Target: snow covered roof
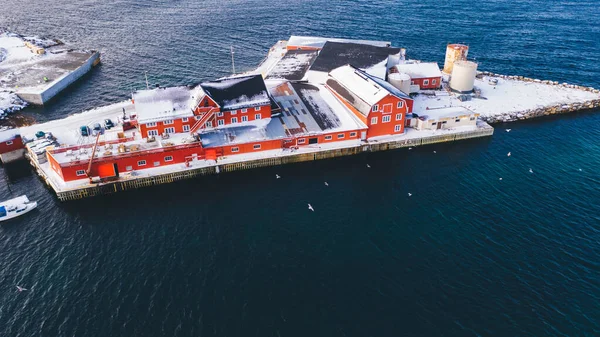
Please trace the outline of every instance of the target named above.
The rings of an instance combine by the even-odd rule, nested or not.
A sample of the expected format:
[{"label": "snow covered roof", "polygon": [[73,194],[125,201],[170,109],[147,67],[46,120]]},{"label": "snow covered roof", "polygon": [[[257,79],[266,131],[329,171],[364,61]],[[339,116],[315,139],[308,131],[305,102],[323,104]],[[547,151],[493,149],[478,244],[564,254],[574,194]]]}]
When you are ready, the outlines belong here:
[{"label": "snow covered roof", "polygon": [[0,129],[0,142],[5,142],[13,139],[20,135],[20,133],[19,129],[13,128],[3,127],[1,128]]},{"label": "snow covered roof", "polygon": [[419,118],[425,120],[435,120],[443,118],[453,118],[461,116],[470,116],[478,114],[473,111],[461,106],[456,106],[458,107],[454,107],[440,108],[427,110],[423,112],[418,114]]},{"label": "snow covered roof", "polygon": [[350,64],[357,68],[363,69],[372,75],[385,78],[387,70],[388,59],[392,55],[399,57],[400,52],[400,48],[382,47],[353,43],[345,43],[333,42],[327,41],[309,70],[328,72],[343,65]]},{"label": "snow covered roof", "polygon": [[269,140],[280,139],[287,137],[284,129],[280,121],[276,117],[271,119],[264,119],[252,124],[248,124],[215,128],[209,131],[203,132],[200,135],[203,147],[207,148],[218,147],[226,145],[232,145]]},{"label": "snow covered roof", "polygon": [[439,66],[436,62],[423,62],[421,63],[409,63],[399,64],[395,66],[399,73],[405,73],[409,75],[413,79],[429,78],[440,77],[442,76]]},{"label": "snow covered roof", "polygon": [[271,92],[274,98],[282,108],[281,118],[289,135],[315,134],[319,133],[340,131],[355,130],[367,127],[361,122],[326,88],[322,85],[316,85],[312,83],[298,82],[291,82],[275,83],[269,82],[268,84]]},{"label": "snow covered roof", "polygon": [[405,99],[410,99],[410,97],[400,91],[385,81],[349,65],[346,65],[333,70],[329,73],[329,77],[326,83],[327,85],[351,104],[359,111],[366,116],[370,113],[371,107],[389,94]]},{"label": "snow covered roof", "polygon": [[349,43],[369,45],[380,47],[387,47],[391,46],[391,42],[385,41],[356,40],[349,39],[333,38],[318,37],[302,36],[291,36],[287,43],[288,48],[293,47],[299,48],[303,47],[316,48],[322,48],[326,42],[330,41],[332,42]]},{"label": "snow covered roof", "polygon": [[200,85],[204,91],[208,95],[219,105],[222,110],[234,110],[244,108],[259,106],[270,105],[271,101],[263,79],[261,75],[252,75],[248,76],[230,77],[208,82],[201,83]]},{"label": "snow covered roof", "polygon": [[318,51],[302,50],[291,50],[286,53],[284,57],[278,61],[275,65],[269,72],[267,78],[270,79],[275,79],[275,78],[291,80],[298,80],[302,79],[310,66],[318,55]]},{"label": "snow covered roof", "polygon": [[133,98],[139,123],[147,123],[193,116],[193,106],[196,101],[196,96],[202,94],[196,90],[190,90],[189,87],[179,87],[159,88],[148,90],[144,90],[138,91],[133,94]]}]

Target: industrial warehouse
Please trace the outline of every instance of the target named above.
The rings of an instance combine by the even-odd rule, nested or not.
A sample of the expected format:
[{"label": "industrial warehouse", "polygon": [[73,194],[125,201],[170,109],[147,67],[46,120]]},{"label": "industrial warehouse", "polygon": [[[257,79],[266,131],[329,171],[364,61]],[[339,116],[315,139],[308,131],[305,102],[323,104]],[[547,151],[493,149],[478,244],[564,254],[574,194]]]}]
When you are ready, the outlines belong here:
[{"label": "industrial warehouse", "polygon": [[517,84],[500,81],[477,72],[477,64],[467,59],[468,46],[448,44],[443,72],[436,63],[406,59],[406,49],[391,47],[391,42],[318,38],[293,36],[287,41],[280,41],[271,48],[267,57],[256,70],[191,86],[147,89],[134,92],[130,101],[96,109],[63,119],[21,129],[30,159],[40,175],[63,201],[167,182],[207,174],[374,151],[486,136],[490,136],[494,130],[480,118],[490,106],[504,100],[509,93],[499,96],[496,87],[505,86],[507,90],[520,90]]}]

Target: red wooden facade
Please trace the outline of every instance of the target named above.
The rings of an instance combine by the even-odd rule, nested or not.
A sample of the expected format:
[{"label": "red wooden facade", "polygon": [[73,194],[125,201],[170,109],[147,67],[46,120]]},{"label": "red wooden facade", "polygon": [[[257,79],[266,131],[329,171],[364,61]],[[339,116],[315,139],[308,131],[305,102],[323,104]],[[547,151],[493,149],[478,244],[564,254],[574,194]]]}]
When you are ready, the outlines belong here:
[{"label": "red wooden facade", "polygon": [[20,135],[16,135],[10,139],[7,139],[1,142],[0,143],[0,154],[7,153],[16,150],[24,148],[24,145],[22,139]]},{"label": "red wooden facade", "polygon": [[412,78],[411,80],[411,84],[415,85],[419,85],[420,89],[438,89],[440,88],[442,83],[441,81],[441,77],[432,77],[428,78]]}]

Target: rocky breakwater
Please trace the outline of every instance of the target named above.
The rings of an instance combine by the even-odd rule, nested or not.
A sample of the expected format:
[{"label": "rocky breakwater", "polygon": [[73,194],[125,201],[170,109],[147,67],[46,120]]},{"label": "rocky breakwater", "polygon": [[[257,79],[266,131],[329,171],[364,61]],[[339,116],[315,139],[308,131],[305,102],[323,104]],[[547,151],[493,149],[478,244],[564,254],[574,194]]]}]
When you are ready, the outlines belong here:
[{"label": "rocky breakwater", "polygon": [[540,107],[533,109],[528,109],[521,111],[511,112],[490,116],[481,116],[480,118],[489,124],[505,122],[510,122],[558,114],[562,114],[579,111],[595,109],[600,109],[600,90],[590,87],[581,86],[565,83],[560,83],[556,81],[542,80],[520,76],[504,75],[487,72],[479,72],[478,76],[484,76],[500,78],[507,80],[529,82],[578,90],[585,91],[596,94],[597,98],[579,102],[571,103],[553,104],[548,106]]}]

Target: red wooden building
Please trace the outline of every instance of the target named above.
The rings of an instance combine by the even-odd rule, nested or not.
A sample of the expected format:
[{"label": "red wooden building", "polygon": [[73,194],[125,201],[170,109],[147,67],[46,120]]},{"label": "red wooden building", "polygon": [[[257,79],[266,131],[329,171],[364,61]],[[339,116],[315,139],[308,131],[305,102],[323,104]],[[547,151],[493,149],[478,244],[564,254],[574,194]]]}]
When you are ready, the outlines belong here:
[{"label": "red wooden building", "polygon": [[18,129],[10,128],[0,129],[0,154],[11,152],[16,150],[24,148],[24,144],[21,137]]},{"label": "red wooden building", "polygon": [[433,62],[416,62],[414,63],[402,63],[395,66],[390,69],[390,73],[403,73],[408,74],[411,78],[411,85],[419,85],[420,89],[439,89],[442,84],[442,74],[437,63]]},{"label": "red wooden building", "polygon": [[380,78],[371,75],[350,65],[346,65],[335,69],[330,72],[326,84],[331,91],[363,122],[368,126],[367,138],[387,135],[402,134],[404,130],[406,114],[412,112],[413,100],[408,96]]}]

